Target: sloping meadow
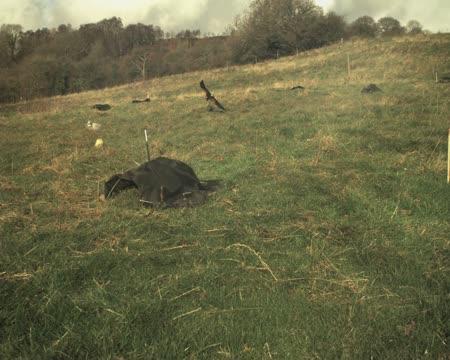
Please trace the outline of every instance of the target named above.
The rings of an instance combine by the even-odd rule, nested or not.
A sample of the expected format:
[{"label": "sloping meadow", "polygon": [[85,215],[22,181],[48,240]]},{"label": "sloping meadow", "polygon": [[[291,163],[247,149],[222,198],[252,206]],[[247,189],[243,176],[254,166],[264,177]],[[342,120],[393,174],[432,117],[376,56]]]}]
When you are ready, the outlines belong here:
[{"label": "sloping meadow", "polygon": [[[449,298],[450,185],[446,183],[447,130],[449,126],[450,85],[435,83],[435,73],[450,73],[450,35],[435,35],[387,40],[352,41],[266,63],[172,76],[110,89],[0,107],[0,352],[2,358],[215,359],[262,359],[337,358],[385,359],[416,358],[444,359],[448,356]],[[135,191],[130,190],[106,202],[100,201],[104,180],[147,160],[143,130],[148,129],[151,157],[162,155],[189,163],[201,179],[220,179],[223,185],[202,207],[164,210],[143,208]],[[228,111],[223,113],[209,112],[198,82],[203,79]],[[360,90],[371,82],[377,84],[383,92],[362,95]],[[113,105],[109,112],[96,112],[91,105],[101,102]],[[149,92],[151,103],[134,104],[130,101]],[[86,129],[87,120],[101,124],[97,132]],[[94,148],[97,137],[103,139],[104,147]],[[299,84],[306,90],[289,90]]]}]

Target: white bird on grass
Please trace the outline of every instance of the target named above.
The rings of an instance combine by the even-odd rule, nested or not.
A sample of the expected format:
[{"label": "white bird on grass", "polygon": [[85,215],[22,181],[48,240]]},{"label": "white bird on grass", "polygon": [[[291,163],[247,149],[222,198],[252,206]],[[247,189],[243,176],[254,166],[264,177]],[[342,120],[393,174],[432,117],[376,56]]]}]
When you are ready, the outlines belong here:
[{"label": "white bird on grass", "polygon": [[90,130],[92,130],[96,131],[100,129],[101,128],[101,124],[89,121],[88,121],[86,125],[86,127]]},{"label": "white bird on grass", "polygon": [[99,138],[96,140],[95,147],[98,148],[102,148],[104,144],[104,143],[103,139]]}]

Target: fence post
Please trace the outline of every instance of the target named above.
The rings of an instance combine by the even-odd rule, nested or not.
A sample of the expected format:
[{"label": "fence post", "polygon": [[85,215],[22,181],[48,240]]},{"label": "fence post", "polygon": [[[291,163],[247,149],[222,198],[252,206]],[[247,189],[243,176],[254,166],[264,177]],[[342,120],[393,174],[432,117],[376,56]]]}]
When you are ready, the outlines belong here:
[{"label": "fence post", "polygon": [[448,158],[447,179],[447,183],[449,183],[450,185],[450,130],[449,128],[448,137]]}]

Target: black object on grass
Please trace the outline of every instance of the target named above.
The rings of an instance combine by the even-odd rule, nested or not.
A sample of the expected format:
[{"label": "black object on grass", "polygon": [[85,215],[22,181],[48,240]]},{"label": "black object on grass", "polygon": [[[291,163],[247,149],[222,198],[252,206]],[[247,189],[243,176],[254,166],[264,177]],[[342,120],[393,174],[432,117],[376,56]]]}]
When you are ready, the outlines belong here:
[{"label": "black object on grass", "polygon": [[108,104],[96,104],[91,107],[100,111],[107,111],[111,109],[111,106]]},{"label": "black object on grass", "polygon": [[144,205],[158,207],[190,207],[202,204],[206,201],[209,192],[214,191],[218,188],[219,184],[218,180],[201,181],[190,166],[180,161],[162,157],[160,157],[142,164],[138,167],[121,174],[117,174],[113,176],[105,183],[104,192],[105,198],[107,199],[126,189],[135,188],[139,191],[140,200]]},{"label": "black object on grass", "polygon": [[439,78],[438,83],[450,83],[450,74],[446,75],[444,75]]},{"label": "black object on grass", "polygon": [[147,156],[147,160],[150,161],[150,154],[149,149],[148,138],[147,131],[145,128],[144,132],[145,136],[146,148]]},{"label": "black object on grass", "polygon": [[374,84],[370,84],[366,86],[361,90],[361,93],[370,93],[379,92],[383,91],[376,85]]}]

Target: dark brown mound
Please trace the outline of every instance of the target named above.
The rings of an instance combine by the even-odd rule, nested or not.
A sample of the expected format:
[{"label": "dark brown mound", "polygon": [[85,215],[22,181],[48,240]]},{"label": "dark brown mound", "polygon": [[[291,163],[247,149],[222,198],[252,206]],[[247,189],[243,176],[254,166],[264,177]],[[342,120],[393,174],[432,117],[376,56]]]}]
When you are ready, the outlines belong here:
[{"label": "dark brown mound", "polygon": [[100,111],[106,111],[111,109],[111,106],[108,104],[96,104],[91,107]]},{"label": "dark brown mound", "polygon": [[450,75],[445,75],[441,76],[438,82],[441,83],[450,83]]},{"label": "dark brown mound", "polygon": [[374,84],[370,84],[366,86],[360,91],[363,93],[370,93],[379,92],[383,91],[376,85]]}]

